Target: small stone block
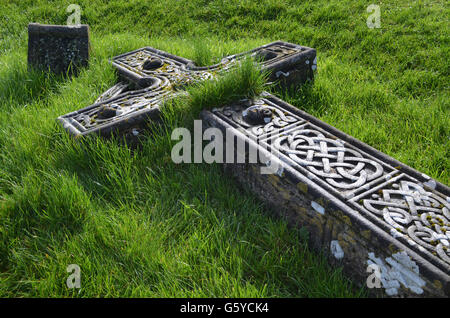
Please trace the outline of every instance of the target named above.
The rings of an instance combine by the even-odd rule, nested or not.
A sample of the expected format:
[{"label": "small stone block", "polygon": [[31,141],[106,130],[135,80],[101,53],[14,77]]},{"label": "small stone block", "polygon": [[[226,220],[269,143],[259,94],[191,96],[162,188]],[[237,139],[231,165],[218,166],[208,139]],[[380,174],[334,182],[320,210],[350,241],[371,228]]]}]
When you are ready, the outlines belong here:
[{"label": "small stone block", "polygon": [[34,67],[45,71],[49,70],[57,74],[61,74],[76,75],[81,67],[88,65],[90,45],[89,36],[89,29],[88,25],[67,26],[55,25],[44,25],[36,23],[30,23],[28,26],[28,66]]}]

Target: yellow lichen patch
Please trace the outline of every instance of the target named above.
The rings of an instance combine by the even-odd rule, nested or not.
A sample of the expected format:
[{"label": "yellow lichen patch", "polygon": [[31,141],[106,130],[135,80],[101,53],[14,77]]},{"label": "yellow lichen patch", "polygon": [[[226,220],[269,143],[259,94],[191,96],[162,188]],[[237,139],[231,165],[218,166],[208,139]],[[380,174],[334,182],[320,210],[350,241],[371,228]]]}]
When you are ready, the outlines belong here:
[{"label": "yellow lichen patch", "polygon": [[389,244],[388,248],[392,254],[398,253],[399,251],[399,249],[393,244]]},{"label": "yellow lichen patch", "polygon": [[291,198],[291,194],[287,190],[282,187],[280,187],[279,190],[279,195],[281,195],[284,200],[289,200]]},{"label": "yellow lichen patch", "polygon": [[316,237],[322,237],[323,231],[323,225],[322,218],[320,215],[316,214],[317,217],[314,217],[310,219],[310,225],[316,229],[316,233],[314,234],[319,235]]},{"label": "yellow lichen patch", "polygon": [[338,236],[337,240],[339,244],[344,252],[344,253],[350,250],[349,246],[349,242],[346,241],[342,239],[342,236],[338,235]]},{"label": "yellow lichen patch", "polygon": [[344,239],[342,233],[340,233],[337,238],[338,243],[344,252],[344,254],[348,254],[349,251],[351,251],[351,243]]},{"label": "yellow lichen patch", "polygon": [[268,180],[273,186],[278,188],[279,178],[278,176],[271,174],[268,175]]},{"label": "yellow lichen patch", "polygon": [[297,213],[302,215],[306,215],[307,211],[308,210],[304,207],[299,206],[295,206],[295,210]]},{"label": "yellow lichen patch", "polygon": [[352,245],[356,245],[357,243],[355,239],[353,237],[356,235],[352,232],[347,230],[348,231],[339,234],[338,237],[338,238],[339,243],[341,240],[346,242],[347,243]]},{"label": "yellow lichen patch", "polygon": [[342,214],[340,217],[341,220],[346,224],[350,226],[352,226],[352,224],[350,218],[347,216]]},{"label": "yellow lichen patch", "polygon": [[370,240],[371,235],[371,231],[369,230],[364,230],[366,231],[361,231],[361,236],[367,240]]},{"label": "yellow lichen patch", "polygon": [[[333,216],[335,225],[338,224],[342,225],[344,224],[352,226],[349,218],[340,210],[332,210],[332,213],[331,213]],[[342,228],[342,226],[339,227]]]},{"label": "yellow lichen patch", "polygon": [[441,281],[437,280],[434,280],[433,284],[436,288],[437,289],[442,290],[443,286]]},{"label": "yellow lichen patch", "polygon": [[337,226],[336,223],[337,223],[335,219],[330,218],[327,223],[327,227],[330,228],[332,228],[332,232],[331,234],[333,238],[338,236],[338,232],[342,231],[342,230],[341,226]]},{"label": "yellow lichen patch", "polygon": [[325,206],[326,208],[328,204],[328,200],[327,202],[322,198],[324,197],[321,197],[315,201],[320,205],[325,208]]},{"label": "yellow lichen patch", "polygon": [[308,187],[305,183],[299,182],[297,185],[297,187],[302,193],[307,194],[308,192]]}]

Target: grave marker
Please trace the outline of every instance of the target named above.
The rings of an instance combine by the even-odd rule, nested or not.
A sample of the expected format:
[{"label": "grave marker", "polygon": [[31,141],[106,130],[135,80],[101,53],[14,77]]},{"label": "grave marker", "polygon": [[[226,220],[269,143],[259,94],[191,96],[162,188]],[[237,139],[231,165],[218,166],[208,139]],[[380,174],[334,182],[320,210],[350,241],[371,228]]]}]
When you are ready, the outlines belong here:
[{"label": "grave marker", "polygon": [[[222,129],[224,137],[229,132],[247,145],[258,149],[267,162],[277,162],[279,168],[275,174],[260,174],[261,163],[225,163],[224,167],[246,188],[252,191],[276,212],[289,220],[292,225],[306,227],[310,233],[310,242],[313,247],[328,252],[330,262],[344,267],[344,272],[359,284],[366,284],[374,294],[385,296],[450,296],[450,188],[304,112],[267,93],[258,99],[239,101],[221,108],[200,113],[204,126]],[[60,121],[69,132],[77,137],[97,133],[107,137],[114,131],[125,133],[157,117],[164,100],[183,93],[183,86],[213,77],[215,73],[225,72],[239,59],[251,53],[263,57],[262,69],[270,69],[272,79],[281,77],[291,83],[302,82],[312,77],[315,66],[315,50],[284,42],[275,42],[251,51],[227,57],[218,64],[208,67],[196,67],[191,61],[151,48],[144,48],[115,57],[112,62],[126,81],[115,85],[101,96],[94,105],[60,117]],[[130,91],[130,83],[144,88]]]},{"label": "grave marker", "polygon": [[53,25],[45,25],[31,22],[28,26],[28,65],[45,71],[49,71],[59,74],[76,74],[81,67],[88,65],[90,45],[89,38],[89,29],[88,25],[69,26]]}]

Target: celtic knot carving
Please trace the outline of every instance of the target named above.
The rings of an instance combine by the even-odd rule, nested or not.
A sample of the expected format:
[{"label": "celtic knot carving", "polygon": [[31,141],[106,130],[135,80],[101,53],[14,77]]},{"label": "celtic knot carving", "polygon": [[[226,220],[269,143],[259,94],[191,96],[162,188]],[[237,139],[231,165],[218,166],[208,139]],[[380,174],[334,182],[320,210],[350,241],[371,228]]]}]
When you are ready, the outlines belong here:
[{"label": "celtic knot carving", "polygon": [[363,205],[366,209],[384,219],[394,230],[398,232],[397,236],[407,236],[420,246],[428,250],[434,255],[438,256],[445,262],[450,264],[450,205],[447,201],[436,194],[425,190],[419,184],[403,180],[399,183],[392,184],[392,189],[383,189],[377,194],[372,194],[372,198],[363,200]]},{"label": "celtic knot carving", "polygon": [[311,172],[327,181],[332,186],[339,189],[352,189],[360,187],[366,183],[381,176],[383,172],[382,166],[373,160],[365,158],[358,151],[345,147],[343,142],[325,137],[321,132],[313,129],[297,129],[287,135],[282,135],[276,138],[273,143],[274,147]]}]

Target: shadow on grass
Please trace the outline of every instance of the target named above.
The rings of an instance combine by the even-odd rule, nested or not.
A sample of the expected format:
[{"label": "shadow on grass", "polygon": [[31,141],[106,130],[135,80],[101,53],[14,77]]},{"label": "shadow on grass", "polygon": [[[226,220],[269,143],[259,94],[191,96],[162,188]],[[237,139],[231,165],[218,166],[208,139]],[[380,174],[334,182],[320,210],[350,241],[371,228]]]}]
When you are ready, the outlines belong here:
[{"label": "shadow on grass", "polygon": [[309,81],[301,85],[295,85],[284,87],[277,85],[273,86],[270,90],[271,93],[288,103],[315,116],[320,117],[330,106],[330,101],[331,97],[327,90],[326,90],[316,86],[313,81]]},{"label": "shadow on grass", "polygon": [[0,269],[8,268],[8,257],[18,258],[16,257],[27,258],[30,254],[30,250],[41,256],[46,250],[50,241],[54,242],[61,241],[81,230],[87,213],[91,207],[89,195],[79,186],[75,177],[55,171],[45,172],[30,169],[22,178],[22,182],[14,187],[11,195],[7,195],[1,202],[0,211],[2,222],[0,234]]},{"label": "shadow on grass", "polygon": [[46,98],[51,92],[55,92],[59,83],[65,80],[65,76],[43,71],[27,66],[26,57],[21,54],[13,53],[3,57],[0,61],[0,104],[3,104],[2,107],[15,106],[23,106],[37,100]]},{"label": "shadow on grass", "polygon": [[[266,296],[281,295],[290,297],[307,296],[347,296],[364,294],[345,279],[339,270],[334,270],[327,264],[324,255],[317,255],[308,249],[305,231],[295,228],[286,228],[286,222],[280,220],[259,204],[257,198],[247,189],[240,187],[216,165],[205,165],[174,164],[170,157],[170,134],[163,132],[167,127],[160,126],[157,134],[145,140],[141,150],[135,153],[115,140],[105,140],[97,138],[75,141],[70,136],[62,137],[54,146],[59,148],[56,159],[58,171],[64,171],[64,175],[76,175],[80,186],[91,195],[91,199],[106,206],[104,210],[96,212],[92,222],[87,225],[88,237],[78,243],[76,249],[83,252],[77,261],[83,268],[83,262],[95,254],[100,262],[89,267],[106,269],[96,273],[83,272],[86,277],[97,276],[98,281],[106,280],[110,271],[128,273],[115,277],[113,284],[118,290],[121,285],[129,287],[126,296],[205,297],[232,295],[237,297],[253,295],[263,292]],[[102,295],[111,292],[96,284],[98,290],[87,292]],[[233,290],[236,280],[247,289],[240,291]],[[268,291],[263,290],[265,285],[269,285]]]}]

